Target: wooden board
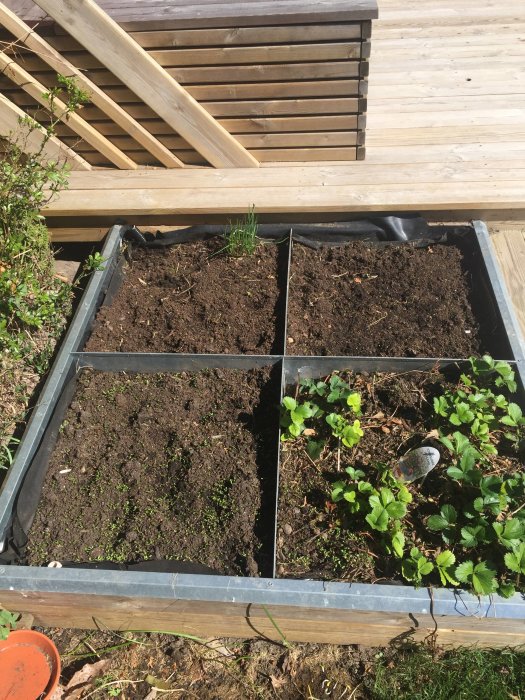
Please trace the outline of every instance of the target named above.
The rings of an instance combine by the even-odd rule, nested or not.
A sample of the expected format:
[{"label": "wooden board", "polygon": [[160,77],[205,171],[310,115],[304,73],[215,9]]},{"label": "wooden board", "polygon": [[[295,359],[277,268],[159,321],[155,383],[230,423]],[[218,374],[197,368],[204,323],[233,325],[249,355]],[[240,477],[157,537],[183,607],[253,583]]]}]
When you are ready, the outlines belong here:
[{"label": "wooden board", "polygon": [[352,611],[294,607],[285,605],[270,605],[265,609],[262,605],[162,599],[83,594],[44,593],[0,589],[0,603],[9,610],[33,614],[35,625],[94,629],[98,627],[120,630],[154,630],[162,632],[177,632],[202,637],[260,637],[277,641],[283,640],[268,615],[268,611],[287,641],[384,646],[395,640],[423,641],[435,633],[437,643],[446,646],[455,646],[472,644],[494,648],[521,645],[525,643],[524,621],[473,616],[433,616],[429,614],[417,614]]},{"label": "wooden board", "polygon": [[506,222],[494,222],[490,227],[491,237],[498,257],[505,282],[510,295],[514,302],[514,307],[522,333],[522,339],[525,339],[525,224],[525,220],[516,223]]},{"label": "wooden board", "polygon": [[[213,0],[200,0],[194,3],[189,3],[184,0],[149,0],[146,6],[142,0],[135,2],[113,2],[109,0],[99,0],[100,6],[111,14],[112,18],[127,30],[142,29],[166,29],[172,26],[181,27],[212,27],[264,25],[273,22],[280,24],[292,24],[300,22],[357,21],[373,19],[377,17],[377,5],[375,0],[323,0],[313,3],[297,2],[293,0],[234,0],[217,2]],[[44,17],[45,13],[26,9],[26,17],[28,21],[36,21]],[[7,5],[12,9],[25,9],[27,5],[20,5],[18,0],[8,0]]]},{"label": "wooden board", "polygon": [[43,129],[35,123],[35,128],[28,129],[25,135],[20,124],[27,119],[27,114],[7,99],[4,95],[0,94],[0,138],[14,138],[24,153],[36,153],[42,149],[43,153],[52,160],[68,163],[72,169],[91,170],[91,165],[80,155],[68,147],[54,136],[51,136],[42,148],[42,144],[45,136]]}]

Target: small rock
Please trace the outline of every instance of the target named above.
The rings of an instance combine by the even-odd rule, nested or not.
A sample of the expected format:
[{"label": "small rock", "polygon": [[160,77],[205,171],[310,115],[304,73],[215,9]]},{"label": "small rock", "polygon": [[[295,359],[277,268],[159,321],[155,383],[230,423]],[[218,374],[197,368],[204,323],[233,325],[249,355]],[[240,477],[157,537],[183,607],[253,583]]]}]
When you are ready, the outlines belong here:
[{"label": "small rock", "polygon": [[294,343],[294,339],[292,337],[288,337],[287,340],[287,341],[289,344],[293,344]]},{"label": "small rock", "polygon": [[293,531],[292,525],[286,524],[283,527],[283,531],[286,535],[290,535]]},{"label": "small rock", "polygon": [[98,558],[103,556],[103,552],[102,548],[94,548],[91,552],[90,554],[90,558]]},{"label": "small rock", "polygon": [[81,404],[77,401],[73,401],[70,406],[71,410],[77,413],[81,410]]},{"label": "small rock", "polygon": [[127,400],[125,396],[120,393],[115,396],[115,404],[118,406],[123,406],[126,404]]},{"label": "small rock", "polygon": [[125,538],[127,542],[134,542],[138,539],[138,535],[136,532],[132,531],[131,531],[126,534]]},{"label": "small rock", "polygon": [[246,567],[248,575],[252,577],[259,577],[259,571],[258,566],[254,558],[249,553],[246,558]]},{"label": "small rock", "polygon": [[278,575],[282,576],[285,573],[285,569],[283,565],[279,565],[279,566],[277,570]]}]

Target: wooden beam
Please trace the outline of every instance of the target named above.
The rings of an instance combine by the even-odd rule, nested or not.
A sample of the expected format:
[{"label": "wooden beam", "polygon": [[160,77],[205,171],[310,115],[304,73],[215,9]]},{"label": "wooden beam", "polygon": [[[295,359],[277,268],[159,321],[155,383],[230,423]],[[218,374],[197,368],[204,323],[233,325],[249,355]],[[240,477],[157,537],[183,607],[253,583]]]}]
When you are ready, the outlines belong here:
[{"label": "wooden beam", "polygon": [[35,99],[40,104],[49,109],[74,132],[107,158],[112,163],[121,169],[133,170],[138,168],[137,164],[78,114],[74,112],[69,113],[66,104],[61,100],[56,98],[51,102],[46,98],[47,88],[36,80],[25,70],[4,53],[0,51],[0,71]]},{"label": "wooden beam", "polygon": [[73,3],[62,0],[38,0],[37,4],[62,26],[126,85],[134,92],[213,165],[217,167],[257,167],[258,163],[193,97],[152,58],[92,0],[77,0]]},{"label": "wooden beam", "polygon": [[[175,599],[42,592],[0,589],[0,603],[8,609],[32,614],[36,625],[57,627],[92,628],[102,627],[117,630],[152,630],[206,636],[253,638],[258,637],[281,641],[280,632],[288,641],[342,644],[360,644],[366,646],[385,646],[397,639],[422,641],[435,634],[437,643],[446,647],[473,644],[492,648],[523,645],[525,638],[523,620],[488,617],[418,614],[300,607],[285,605],[268,605],[212,602]],[[280,634],[272,623],[268,611],[279,628]]]},{"label": "wooden beam", "polygon": [[276,187],[272,185],[257,187],[251,183],[247,187],[233,188],[188,187],[179,189],[157,189],[146,186],[142,189],[134,190],[117,189],[106,191],[103,198],[94,190],[70,190],[61,193],[58,198],[44,208],[42,214],[53,217],[90,216],[122,217],[124,211],[131,222],[135,216],[167,216],[179,214],[214,214],[229,215],[245,213],[253,204],[259,213],[353,212],[406,211],[472,210],[511,209],[525,211],[525,185],[523,181],[486,181],[464,182],[444,181],[431,186],[420,182],[372,185],[294,186]]},{"label": "wooden beam", "polygon": [[[0,94],[0,136],[4,138],[22,136],[19,145],[26,153],[35,153],[41,149],[45,133],[44,129],[33,120],[35,127],[25,135],[21,135],[21,120],[29,119],[28,115],[18,107]],[[47,142],[43,149],[43,155],[51,160],[64,160],[74,169],[91,170],[92,166],[83,158],[65,145],[53,135]]]},{"label": "wooden beam", "polygon": [[42,38],[12,12],[0,1],[0,23],[11,33],[57,72],[66,76],[75,78],[79,86],[90,94],[91,102],[95,105],[146,149],[155,158],[166,167],[173,168],[185,167],[183,163],[110,97],[102,90],[86,77],[72,64],[61,56],[47,41]]}]

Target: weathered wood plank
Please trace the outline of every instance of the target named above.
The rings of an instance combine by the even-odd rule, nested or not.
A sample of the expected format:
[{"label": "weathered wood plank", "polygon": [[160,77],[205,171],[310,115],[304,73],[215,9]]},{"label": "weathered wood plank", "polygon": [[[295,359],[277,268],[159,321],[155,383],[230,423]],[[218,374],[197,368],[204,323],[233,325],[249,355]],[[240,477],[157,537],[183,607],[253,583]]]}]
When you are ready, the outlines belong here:
[{"label": "weathered wood plank", "polygon": [[[316,62],[324,62],[354,60],[360,60],[362,45],[360,41],[351,43],[339,43],[276,45],[240,47],[223,47],[184,49],[161,49],[147,52],[162,66],[168,68],[196,67],[200,66],[209,67],[256,64],[257,65],[278,63],[283,64],[310,63],[314,58]],[[62,52],[63,56],[81,70],[103,69],[101,62],[86,52]],[[30,54],[22,55],[16,50],[17,59],[26,70],[41,71],[43,66],[42,60]],[[179,81],[192,80],[191,73],[187,79],[184,73],[173,74]]]},{"label": "weathered wood plank", "polygon": [[269,617],[268,611],[288,641],[384,646],[397,639],[422,641],[435,633],[437,643],[446,646],[473,644],[490,647],[520,646],[525,640],[523,621],[473,616],[432,616],[428,614],[415,614],[335,610],[316,608],[301,608],[283,605],[263,606],[255,604],[221,603],[197,601],[98,596],[86,594],[40,593],[7,590],[0,592],[0,602],[8,609],[32,614],[36,625],[81,628],[104,628],[120,630],[154,629],[161,632],[178,632],[197,636],[260,637],[280,641],[281,637]]},{"label": "weathered wood plank", "polygon": [[[333,80],[329,81],[310,81],[267,83],[248,83],[216,85],[186,85],[185,87],[192,96],[200,101],[248,100],[252,99],[259,100],[277,100],[293,98],[312,98],[325,96],[333,99],[337,97],[359,97],[363,87],[362,81],[356,80]],[[107,88],[106,93],[121,104],[132,104],[137,105],[137,97],[131,90],[124,88]],[[33,103],[31,99],[22,96],[16,101],[22,106]]]},{"label": "weathered wood plank", "polygon": [[[228,172],[217,170],[187,169],[182,177],[161,169],[120,173],[113,170],[99,171],[95,174],[71,173],[69,187],[73,190],[140,190],[148,188],[159,190],[168,189],[207,188],[232,189],[245,188],[248,171],[239,169]],[[253,187],[290,187],[321,188],[334,186],[377,185],[385,169],[383,164],[342,165],[326,165],[321,163],[316,167],[270,167],[257,170],[257,178],[252,178]],[[512,179],[519,183],[525,181],[525,156],[520,160],[514,162],[510,171],[506,160],[493,161],[490,169],[467,164],[457,167],[453,164],[433,163],[423,163],[417,166],[418,175],[425,183],[438,184],[448,181],[461,182],[488,182]],[[414,166],[410,164],[400,164],[395,172],[390,170],[388,183],[411,185],[414,177]]]},{"label": "weathered wood plank", "polygon": [[26,113],[7,99],[4,95],[0,94],[0,137],[19,137],[18,144],[24,152],[29,153],[39,152],[41,148],[43,153],[48,159],[66,161],[73,169],[86,170],[91,170],[91,166],[84,158],[53,136],[49,138],[42,149],[42,144],[44,137],[44,130],[35,123],[35,128],[27,131],[24,135],[20,122],[28,118]]},{"label": "weathered wood plank", "polygon": [[[301,117],[262,117],[218,119],[219,123],[233,135],[251,133],[302,132],[345,131],[352,131],[363,128],[364,115],[346,115],[320,116],[316,115]],[[92,125],[101,133],[105,135],[121,135],[121,130],[111,122],[91,121]],[[169,128],[162,121],[144,121],[143,123],[150,132],[158,136],[171,134]]]},{"label": "weathered wood plank", "polygon": [[257,161],[233,138],[170,76],[104,12],[91,0],[77,0],[74,6],[64,0],[38,0],[38,5],[63,26],[67,27],[68,32],[84,45],[122,81],[152,108],[213,165],[227,167],[257,167]]},{"label": "weathered wood plank", "polygon": [[[163,73],[170,76],[179,83],[186,85],[210,84],[219,83],[240,83],[253,82],[270,83],[280,81],[323,80],[351,79],[360,77],[360,68],[362,64],[358,61],[337,61],[330,62],[287,64],[268,64],[254,65],[193,67],[185,68],[167,68]],[[88,70],[84,73],[91,81],[100,87],[105,88],[120,86],[121,82],[112,71],[104,70]],[[53,80],[54,75],[37,71],[34,74],[37,79],[45,82]]]},{"label": "weathered wood plank", "polygon": [[492,241],[498,257],[505,282],[510,295],[514,303],[514,308],[521,328],[522,336],[525,340],[525,306],[523,302],[525,293],[525,220],[518,223],[502,222],[494,223],[490,228]]},{"label": "weathered wood plank", "polygon": [[106,115],[112,119],[137,141],[162,164],[168,167],[181,167],[182,163],[173,155],[118,104],[89,80],[73,65],[64,59],[58,52],[4,5],[0,1],[0,22],[7,30],[32,51],[37,54],[58,73],[74,78],[79,86],[89,94],[92,102]]},{"label": "weathered wood plank", "polygon": [[230,214],[243,213],[254,204],[258,212],[290,213],[299,212],[353,212],[388,211],[399,207],[399,202],[403,201],[403,209],[408,211],[427,210],[431,207],[433,211],[453,209],[457,211],[466,210],[517,209],[525,212],[525,183],[513,181],[485,182],[463,182],[460,188],[456,182],[442,182],[431,188],[425,183],[395,184],[310,187],[256,187],[252,181],[249,186],[237,189],[220,188],[156,189],[147,187],[141,190],[114,190],[106,192],[102,202],[93,190],[71,190],[61,193],[60,197],[45,207],[43,214],[55,217],[61,217],[87,214],[118,217],[125,211],[130,218],[136,215],[158,215],[180,213],[183,209],[188,213]]}]

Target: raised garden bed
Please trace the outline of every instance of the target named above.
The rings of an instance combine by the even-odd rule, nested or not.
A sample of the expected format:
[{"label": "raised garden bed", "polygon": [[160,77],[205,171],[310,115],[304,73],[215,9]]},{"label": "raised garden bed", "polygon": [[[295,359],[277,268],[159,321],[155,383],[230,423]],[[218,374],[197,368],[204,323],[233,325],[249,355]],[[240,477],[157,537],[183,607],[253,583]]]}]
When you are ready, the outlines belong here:
[{"label": "raised garden bed", "polygon": [[[104,253],[109,263],[86,299],[85,312],[61,359],[60,373],[52,378],[53,402],[24,445],[0,495],[0,525],[8,537],[4,561],[25,562],[28,519],[43,530],[47,545],[31,562],[38,565],[57,555],[61,561],[76,561],[75,568],[50,569],[40,566],[4,565],[0,571],[1,603],[34,611],[40,623],[92,626],[94,616],[111,626],[160,629],[240,635],[262,633],[279,638],[278,629],[290,639],[380,644],[400,634],[422,639],[437,627],[442,642],[461,643],[478,636],[480,630],[491,629],[491,645],[523,642],[521,627],[525,609],[520,595],[497,599],[498,619],[480,620],[469,615],[490,615],[494,601],[449,588],[418,589],[401,583],[400,570],[378,561],[375,546],[360,547],[367,537],[361,528],[347,539],[336,533],[335,514],[342,520],[340,502],[332,493],[336,480],[353,481],[337,450],[304,458],[304,445],[286,442],[276,461],[278,431],[275,421],[280,400],[301,377],[326,378],[343,371],[342,377],[358,383],[363,400],[363,422],[371,423],[361,446],[352,456],[364,468],[379,460],[394,466],[409,447],[435,440],[425,406],[450,379],[436,381],[436,371],[457,372],[458,363],[439,359],[291,356],[290,330],[283,328],[283,352],[276,355],[183,354],[79,351],[108,288],[106,316],[121,284],[119,246],[122,230],[113,230]],[[171,478],[162,488],[156,465],[162,462],[169,477],[169,459],[154,456],[145,492],[131,508],[130,529],[120,531],[108,547],[104,525],[98,551],[77,537],[77,551],[60,549],[60,528],[46,533],[53,516],[53,496],[40,504],[40,483],[51,463],[45,487],[64,488],[70,502],[89,477],[114,461],[119,465],[115,492],[134,494],[135,459],[143,465],[150,459],[136,436],[154,431],[155,455],[165,452],[167,431],[178,432],[187,411],[194,411],[186,386],[169,391],[177,375],[203,382],[202,369],[206,379],[230,376],[259,377],[248,392],[236,386],[232,392],[243,439],[237,454],[231,453],[209,472],[195,474],[194,508],[183,517],[197,529],[201,544],[167,543],[158,534],[176,510],[153,513],[152,530],[158,538],[141,551],[134,545],[135,522],[148,500],[160,498],[172,488]],[[248,468],[254,489],[242,504],[255,535],[250,548],[239,543],[237,526],[219,537],[221,553],[205,554],[204,512],[211,502],[215,515],[224,514],[224,490],[215,499],[205,487],[229,480],[233,472],[222,471],[232,461],[237,463],[237,474]],[[522,388],[523,350],[490,250],[487,231],[479,226],[470,232],[484,263],[480,273],[501,334],[505,335],[503,359],[511,360],[519,386],[516,402],[524,404]],[[225,419],[208,415],[205,405],[213,394],[203,383],[204,404],[194,406],[197,413],[191,422],[202,444],[219,434]],[[116,414],[107,420],[110,439],[100,433],[102,422],[84,427],[83,393],[88,391]],[[292,566],[290,552],[302,543],[307,555],[309,542],[323,542],[323,528],[335,534],[331,557],[305,564],[295,552]],[[129,406],[114,388],[114,374],[119,383],[145,382]],[[433,487],[442,488],[437,471],[423,482],[421,493],[428,499]],[[229,575],[190,574],[187,562]],[[103,497],[100,518],[119,519]],[[134,444],[115,429],[121,424],[136,431]],[[159,406],[152,406],[146,391],[151,384],[159,394]],[[195,448],[196,435],[186,432],[182,449]],[[56,606],[66,596],[75,609],[67,613]],[[178,498],[193,482],[183,482],[170,493]],[[394,387],[383,394],[372,387],[378,381]],[[183,534],[183,525],[169,522],[170,533]],[[439,533],[426,543],[437,555]],[[344,547],[362,537],[345,561]],[[428,502],[420,513],[423,521],[430,515]],[[276,516],[278,474],[280,475],[279,510]],[[141,454],[139,459],[127,451],[130,446]],[[354,582],[380,580],[387,585]],[[227,410],[227,401],[220,400],[220,411]],[[114,566],[141,570],[113,571]],[[417,501],[417,487],[408,487]],[[80,394],[73,396],[77,377]],[[359,549],[365,549],[366,559],[360,559]],[[231,436],[240,428],[232,423]],[[97,443],[102,454],[91,451]],[[89,500],[99,500],[94,490]],[[279,554],[274,564],[275,543]],[[79,469],[78,479],[69,476]],[[86,429],[86,439],[78,437]]]}]

